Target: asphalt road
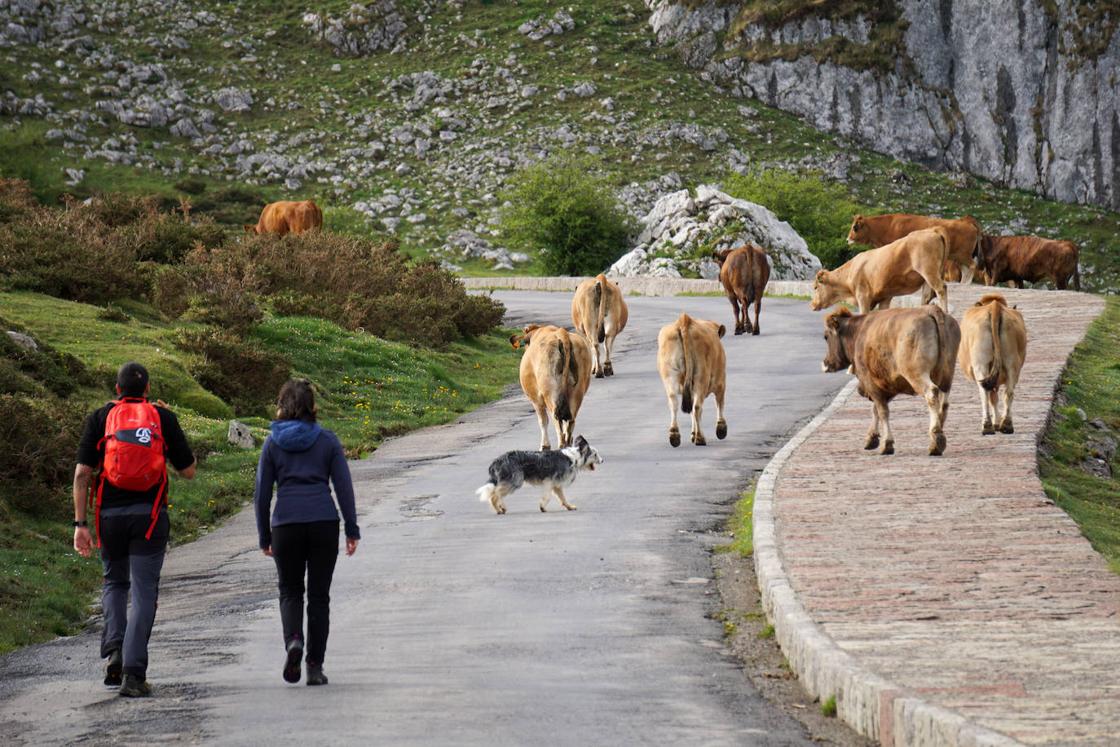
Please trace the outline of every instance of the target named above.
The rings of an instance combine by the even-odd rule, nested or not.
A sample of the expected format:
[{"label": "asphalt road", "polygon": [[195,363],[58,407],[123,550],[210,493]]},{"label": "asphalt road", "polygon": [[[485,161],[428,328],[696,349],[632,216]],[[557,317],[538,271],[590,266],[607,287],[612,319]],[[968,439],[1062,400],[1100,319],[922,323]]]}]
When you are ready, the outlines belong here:
[{"label": "asphalt road", "polygon": [[[507,449],[536,449],[539,428],[520,390],[453,423],[390,441],[368,459],[352,464],[364,539],[355,557],[339,559],[332,595],[332,630],[325,668],[332,683],[323,689],[287,685],[281,681],[282,648],[273,565],[259,553],[250,510],[198,541],[173,551],[167,560],[149,671],[156,697],[128,701],[101,687],[96,631],[26,649],[0,659],[0,742],[34,744],[186,741],[237,744],[808,744],[802,728],[760,698],[723,644],[709,551],[731,502],[793,430],[820,409],[848,377],[820,374],[821,320],[803,301],[765,299],[760,337],[724,337],[728,357],[727,440],[714,439],[715,407],[705,409],[708,447],[668,446],[668,411],[656,367],[656,333],[682,310],[732,326],[726,299],[706,297],[654,298],[630,297],[631,319],[616,348],[614,378],[593,381],[576,426],[606,459],[598,471],[583,474],[566,493],[579,511],[537,511],[538,491],[529,485],[506,500],[510,513],[499,518],[473,494],[487,480],[487,463]],[[569,294],[501,292],[513,322],[569,323]]]}]

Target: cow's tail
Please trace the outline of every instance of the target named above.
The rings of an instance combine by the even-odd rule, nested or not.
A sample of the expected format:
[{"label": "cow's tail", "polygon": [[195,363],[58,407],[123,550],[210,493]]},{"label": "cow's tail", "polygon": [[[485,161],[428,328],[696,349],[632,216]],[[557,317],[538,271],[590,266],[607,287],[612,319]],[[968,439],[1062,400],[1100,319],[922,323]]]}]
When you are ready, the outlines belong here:
[{"label": "cow's tail", "polygon": [[592,301],[594,305],[596,317],[595,332],[596,338],[598,343],[604,343],[606,335],[605,333],[606,299],[607,294],[605,286],[607,281],[604,275],[601,274],[595,278],[595,286],[592,295]]},{"label": "cow's tail", "polygon": [[941,242],[941,253],[940,272],[943,278],[947,270],[947,266],[949,258],[949,238],[944,228],[937,225],[934,229]]},{"label": "cow's tail", "polygon": [[679,320],[677,329],[683,361],[683,375],[681,408],[682,412],[687,414],[692,412],[693,404],[693,363],[689,343],[690,331],[692,320],[687,314],[682,314]]},{"label": "cow's tail", "polygon": [[985,390],[991,391],[997,388],[1002,365],[1002,349],[1001,340],[1002,318],[1002,304],[994,300],[989,303],[989,317],[992,342],[992,359],[988,374],[980,383]]},{"label": "cow's tail", "polygon": [[554,415],[558,422],[566,422],[572,420],[572,415],[568,398],[568,392],[574,384],[575,378],[575,364],[570,337],[564,333],[556,344],[556,355],[554,371],[561,386],[555,402]]}]

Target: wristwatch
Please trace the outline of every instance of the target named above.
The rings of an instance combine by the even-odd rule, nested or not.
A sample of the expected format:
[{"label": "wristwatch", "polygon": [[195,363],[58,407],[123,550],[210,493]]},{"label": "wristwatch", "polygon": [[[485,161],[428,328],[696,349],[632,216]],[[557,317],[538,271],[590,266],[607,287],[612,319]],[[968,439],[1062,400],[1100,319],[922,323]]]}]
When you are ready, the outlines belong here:
[{"label": "wristwatch", "polygon": [[73,523],[74,528],[84,527],[88,527],[88,522],[85,520],[75,520]]}]

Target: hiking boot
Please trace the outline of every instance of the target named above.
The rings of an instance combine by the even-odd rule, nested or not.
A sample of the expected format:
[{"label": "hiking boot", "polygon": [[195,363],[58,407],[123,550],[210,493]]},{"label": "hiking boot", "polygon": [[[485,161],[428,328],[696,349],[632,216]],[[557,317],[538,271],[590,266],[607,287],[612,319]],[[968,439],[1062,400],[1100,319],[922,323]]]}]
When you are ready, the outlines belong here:
[{"label": "hiking boot", "polygon": [[135,675],[125,674],[120,688],[119,695],[126,697],[147,697],[151,695],[151,688],[145,679]]},{"label": "hiking boot", "polygon": [[309,686],[328,685],[328,678],[323,672],[322,665],[309,662],[308,661],[306,683]]},{"label": "hiking boot", "polygon": [[301,638],[293,637],[288,643],[286,649],[286,660],[283,672],[283,679],[289,683],[298,683],[301,676],[301,661],[303,654],[303,642]]},{"label": "hiking boot", "polygon": [[104,685],[111,687],[119,687],[122,682],[123,659],[122,654],[120,649],[116,649],[110,652],[105,669]]}]

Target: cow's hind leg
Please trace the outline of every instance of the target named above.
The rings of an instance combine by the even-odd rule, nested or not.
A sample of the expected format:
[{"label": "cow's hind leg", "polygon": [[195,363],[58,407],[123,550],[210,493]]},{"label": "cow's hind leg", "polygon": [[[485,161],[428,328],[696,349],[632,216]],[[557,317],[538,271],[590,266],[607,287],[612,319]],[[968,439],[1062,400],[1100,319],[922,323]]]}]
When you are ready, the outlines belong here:
[{"label": "cow's hind leg", "polygon": [[878,408],[873,405],[872,412],[872,420],[865,440],[864,447],[865,450],[873,450],[879,447],[880,443]]},{"label": "cow's hind leg", "polygon": [[991,406],[994,397],[994,393],[986,389],[978,381],[977,384],[980,397],[982,421],[982,435],[990,435],[996,432],[993,425],[994,415]]},{"label": "cow's hind leg", "polygon": [[543,403],[541,404],[534,403],[534,408],[538,419],[541,437],[540,448],[543,452],[551,449],[548,434],[548,420],[549,416]]},{"label": "cow's hind leg", "polygon": [[763,293],[760,291],[756,293],[754,304],[754,323],[751,334],[756,336],[760,334],[759,316]]},{"label": "cow's hind leg", "polygon": [[943,430],[942,423],[943,406],[945,402],[945,393],[930,379],[924,385],[923,392],[930,414],[929,434],[930,438],[929,455],[938,456],[942,454],[946,446],[946,441]]},{"label": "cow's hind leg", "polygon": [[748,295],[741,295],[739,299],[742,317],[742,329],[744,334],[754,334],[754,330],[750,320],[749,312],[749,308],[751,301]]},{"label": "cow's hind leg", "polygon": [[729,300],[732,306],[735,321],[734,334],[737,335],[743,334],[744,331],[741,319],[741,306],[737,294],[729,294]]},{"label": "cow's hind leg", "polygon": [[1014,394],[1015,387],[1017,383],[1017,376],[1008,370],[1005,384],[1000,394],[1002,409],[1002,416],[1000,422],[999,429],[1002,433],[1009,434],[1014,432],[1011,410]]},{"label": "cow's hind leg", "polygon": [[672,393],[667,393],[668,402],[671,414],[671,418],[669,430],[669,441],[672,447],[679,447],[681,440],[677,417],[679,405],[677,395]]},{"label": "cow's hind leg", "polygon": [[605,375],[609,377],[614,375],[612,359],[613,343],[615,339],[616,335],[612,329],[607,332],[604,343],[605,361],[602,363]]},{"label": "cow's hind leg", "polygon": [[603,367],[602,358],[600,352],[600,345],[596,338],[591,338],[593,357],[592,364],[593,362],[592,370],[596,378],[603,378],[605,375]]},{"label": "cow's hind leg", "polygon": [[716,433],[717,439],[721,440],[726,438],[728,430],[724,414],[724,390],[720,389],[715,392],[716,410],[717,414]]},{"label": "cow's hind leg", "polygon": [[975,267],[971,261],[970,262],[960,263],[959,266],[961,274],[961,283],[964,285],[971,285],[975,274]]},{"label": "cow's hind leg", "polygon": [[568,503],[561,487],[555,486],[551,490],[557,497],[564,508],[569,511],[573,511],[577,509],[575,505]]},{"label": "cow's hind leg", "polygon": [[702,432],[701,423],[703,400],[697,397],[694,401],[691,415],[692,419],[692,443],[698,446],[706,446],[706,440]]}]

